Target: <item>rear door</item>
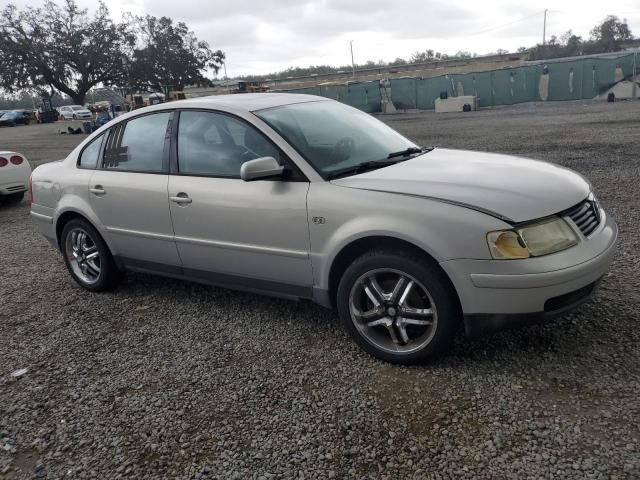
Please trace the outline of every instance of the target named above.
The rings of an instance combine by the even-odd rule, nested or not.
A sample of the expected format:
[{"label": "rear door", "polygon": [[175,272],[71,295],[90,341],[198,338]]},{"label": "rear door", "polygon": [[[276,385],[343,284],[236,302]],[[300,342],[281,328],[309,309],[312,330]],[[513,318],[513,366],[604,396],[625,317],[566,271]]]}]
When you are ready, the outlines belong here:
[{"label": "rear door", "polygon": [[100,168],[95,171],[89,182],[89,195],[91,204],[105,228],[107,235],[117,251],[118,255],[126,266],[144,269],[161,270],[170,273],[180,273],[180,261],[173,237],[173,228],[170,215],[167,196],[170,135],[172,112],[159,112],[139,116],[114,126],[109,131]]}]

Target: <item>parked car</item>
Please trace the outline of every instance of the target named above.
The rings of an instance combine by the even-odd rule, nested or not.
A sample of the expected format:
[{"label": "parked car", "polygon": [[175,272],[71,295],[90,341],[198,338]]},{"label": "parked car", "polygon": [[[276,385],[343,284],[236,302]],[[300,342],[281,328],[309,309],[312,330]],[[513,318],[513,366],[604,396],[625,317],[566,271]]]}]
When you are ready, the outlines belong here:
[{"label": "parked car", "polygon": [[16,203],[22,201],[24,194],[28,187],[29,178],[31,173],[31,168],[29,163],[25,156],[16,152],[8,151],[0,151],[0,203]]},{"label": "parked car", "polygon": [[0,118],[0,126],[5,126],[13,127],[17,125],[26,125],[30,123],[31,118],[30,113],[23,110],[12,110],[4,113]]},{"label": "parked car", "polygon": [[96,292],[114,287],[123,270],[145,272],[292,298],[307,299],[337,310],[344,327],[366,351],[384,360],[401,363],[418,362],[447,350],[461,321],[469,335],[559,316],[588,300],[612,261],[618,233],[616,223],[599,204],[588,181],[573,171],[545,162],[491,153],[422,148],[368,114],[331,100],[306,95],[261,93],[200,98],[149,107],[120,116],[89,137],[64,160],[39,166],[32,175],[33,194],[32,215],[43,235],[60,249],[72,277],[85,289]]},{"label": "parked car", "polygon": [[92,119],[92,115],[91,111],[84,107],[79,105],[73,105],[69,106],[62,106],[57,108],[61,120],[73,120]]}]

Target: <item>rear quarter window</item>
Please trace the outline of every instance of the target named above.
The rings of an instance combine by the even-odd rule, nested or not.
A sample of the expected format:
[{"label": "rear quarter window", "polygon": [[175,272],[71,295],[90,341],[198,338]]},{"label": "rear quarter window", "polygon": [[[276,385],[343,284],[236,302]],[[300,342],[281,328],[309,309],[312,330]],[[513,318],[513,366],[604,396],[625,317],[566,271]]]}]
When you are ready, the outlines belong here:
[{"label": "rear quarter window", "polygon": [[104,133],[95,139],[86,146],[82,151],[79,157],[78,164],[79,168],[95,169],[97,166],[101,150],[101,147],[104,136]]}]

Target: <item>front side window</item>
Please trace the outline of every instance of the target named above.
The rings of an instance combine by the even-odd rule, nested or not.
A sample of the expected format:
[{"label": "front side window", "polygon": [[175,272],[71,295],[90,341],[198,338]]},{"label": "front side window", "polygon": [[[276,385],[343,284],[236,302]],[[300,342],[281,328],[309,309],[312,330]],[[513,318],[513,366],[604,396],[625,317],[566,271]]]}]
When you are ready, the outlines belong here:
[{"label": "front side window", "polygon": [[105,150],[104,163],[104,168],[109,169],[149,172],[162,172],[165,142],[170,113],[168,112],[146,115],[129,120],[123,125],[118,125],[111,129]]},{"label": "front side window", "polygon": [[102,143],[105,134],[99,136],[95,139],[87,146],[82,151],[77,165],[81,168],[95,169],[97,165]]},{"label": "front side window", "polygon": [[275,158],[282,165],[284,161],[283,155],[278,148],[253,126],[232,116],[213,112],[183,111],[180,115],[178,131],[178,164],[179,172],[185,174],[204,175],[239,178],[241,165],[245,162],[256,158],[268,156]]},{"label": "front side window", "polygon": [[415,144],[382,122],[361,111],[334,101],[317,101],[270,108],[254,112],[289,142],[324,178],[330,178],[333,173],[354,167],[365,162],[379,162],[387,160],[388,154],[418,148]]}]

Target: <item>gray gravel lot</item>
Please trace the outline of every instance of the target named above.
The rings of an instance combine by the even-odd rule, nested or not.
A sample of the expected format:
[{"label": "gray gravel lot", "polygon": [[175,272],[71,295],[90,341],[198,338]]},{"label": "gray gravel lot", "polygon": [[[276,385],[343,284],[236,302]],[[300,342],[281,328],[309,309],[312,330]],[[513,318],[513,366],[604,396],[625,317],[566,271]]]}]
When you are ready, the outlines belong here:
[{"label": "gray gravel lot", "polygon": [[[554,323],[471,340],[459,338],[450,354],[433,364],[411,368],[386,365],[362,353],[340,328],[334,315],[319,307],[131,273],[116,291],[93,295],[80,289],[66,272],[62,259],[36,232],[28,217],[28,204],[0,208],[0,479],[29,478],[111,479],[116,478],[378,478],[383,479],[640,478],[640,275],[640,190],[640,103],[582,103],[529,104],[463,114],[408,113],[383,119],[421,144],[502,152],[540,158],[574,168],[591,179],[603,205],[618,219],[622,236],[614,265],[592,303]],[[31,126],[0,130],[0,148],[18,149],[37,163],[64,156],[81,138],[55,135]],[[16,381],[9,372],[25,367],[29,371]]]}]

